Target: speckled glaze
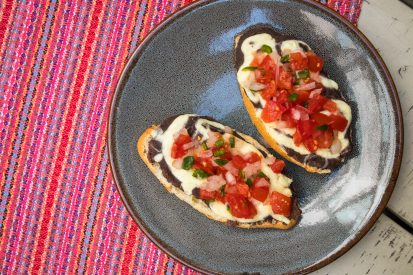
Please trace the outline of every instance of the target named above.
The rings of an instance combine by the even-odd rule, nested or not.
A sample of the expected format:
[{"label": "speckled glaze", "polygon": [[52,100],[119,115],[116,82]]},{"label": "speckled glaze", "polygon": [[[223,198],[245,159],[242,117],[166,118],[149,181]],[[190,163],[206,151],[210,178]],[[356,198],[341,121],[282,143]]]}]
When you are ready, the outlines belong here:
[{"label": "speckled glaze", "polygon": [[[324,266],[344,253],[364,235],[377,219],[389,199],[398,174],[402,151],[402,120],[396,90],[389,74],[378,54],[364,36],[346,21],[320,4],[307,1],[244,1],[206,1],[193,4],[169,18],[147,37],[134,54],[124,70],[113,99],[108,132],[111,166],[118,189],[128,210],[144,232],[167,253],[182,262],[200,271],[211,273],[240,273],[244,272],[268,274],[309,272]],[[237,84],[233,60],[233,40],[236,35],[251,26],[260,23],[272,25],[279,32],[292,35],[306,42],[325,59],[326,70],[339,85],[345,97],[352,105],[354,119],[352,123],[354,148],[350,159],[341,167],[329,175],[311,174],[292,164],[287,164],[286,174],[294,178],[294,185],[303,214],[300,223],[290,231],[256,229],[250,230],[228,227],[221,223],[210,220],[166,191],[141,160],[136,151],[136,140],[147,127],[175,114],[192,113],[212,116],[224,123],[261,141],[244,108]]]}]

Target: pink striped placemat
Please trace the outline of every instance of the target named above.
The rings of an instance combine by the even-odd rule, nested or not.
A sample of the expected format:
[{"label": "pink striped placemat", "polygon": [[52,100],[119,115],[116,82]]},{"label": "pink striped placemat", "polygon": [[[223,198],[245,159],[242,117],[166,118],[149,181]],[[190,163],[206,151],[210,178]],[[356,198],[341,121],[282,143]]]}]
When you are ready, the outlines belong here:
[{"label": "pink striped placemat", "polygon": [[[191,0],[94,1],[78,0],[57,1],[35,0],[19,1],[3,0],[0,4],[0,175],[0,266],[2,274],[41,273],[147,273],[190,274],[194,271],[168,257],[146,238],[129,216],[122,203],[113,182],[109,166],[106,142],[106,126],[110,101],[120,73],[128,58],[139,43],[159,22],[179,8],[188,4]],[[340,13],[356,25],[362,0],[344,0],[340,1],[320,1]]]}]

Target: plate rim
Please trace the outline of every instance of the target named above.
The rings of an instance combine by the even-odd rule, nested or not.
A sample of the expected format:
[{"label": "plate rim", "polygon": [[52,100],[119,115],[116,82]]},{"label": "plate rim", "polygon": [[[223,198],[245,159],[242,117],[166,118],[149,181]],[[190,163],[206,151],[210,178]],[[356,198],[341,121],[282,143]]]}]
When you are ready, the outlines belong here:
[{"label": "plate rim", "polygon": [[[400,169],[403,154],[404,140],[404,134],[403,119],[399,97],[394,81],[384,61],[371,42],[360,30],[343,16],[324,5],[313,0],[295,0],[294,1],[311,6],[330,16],[338,21],[348,30],[365,44],[368,50],[377,62],[389,87],[389,93],[392,104],[395,110],[396,142],[393,167],[389,181],[379,204],[369,220],[343,247],[327,256],[321,260],[300,269],[288,271],[288,274],[297,273],[309,273],[317,270],[331,263],[343,255],[347,252],[366,235],[376,222],[383,212],[390,198],[396,184]],[[108,154],[110,162],[110,169],[116,188],[127,211],[132,218],[137,224],[143,233],[159,248],[170,257],[179,262],[197,271],[209,274],[223,274],[225,273],[206,269],[193,263],[188,259],[177,253],[156,236],[147,229],[139,216],[135,215],[132,208],[128,202],[127,194],[124,193],[118,176],[116,170],[116,158],[113,153],[115,149],[112,143],[114,139],[112,121],[115,117],[116,109],[115,105],[122,91],[124,84],[125,77],[127,77],[130,67],[134,64],[139,53],[145,49],[150,41],[160,32],[177,19],[185,15],[195,9],[221,0],[198,0],[178,9],[173,13],[169,15],[147,34],[130,56],[117,81],[116,88],[110,100],[110,108],[107,123],[107,136]]]}]

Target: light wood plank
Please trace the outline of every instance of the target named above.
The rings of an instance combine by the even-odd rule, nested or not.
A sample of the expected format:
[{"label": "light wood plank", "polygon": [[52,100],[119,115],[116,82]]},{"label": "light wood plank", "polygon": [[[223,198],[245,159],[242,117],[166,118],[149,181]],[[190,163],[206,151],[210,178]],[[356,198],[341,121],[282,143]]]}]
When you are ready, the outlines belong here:
[{"label": "light wood plank", "polygon": [[391,210],[413,227],[413,116],[413,10],[398,0],[366,0],[363,4],[358,27],[371,41],[378,50],[386,63],[392,75],[398,90],[403,112],[405,134],[404,155],[399,177],[395,190],[388,205]]},{"label": "light wood plank", "polygon": [[332,274],[336,275],[345,274],[413,274],[413,236],[406,231],[383,214],[378,221],[364,238],[358,243],[347,253],[329,265],[312,274]]}]

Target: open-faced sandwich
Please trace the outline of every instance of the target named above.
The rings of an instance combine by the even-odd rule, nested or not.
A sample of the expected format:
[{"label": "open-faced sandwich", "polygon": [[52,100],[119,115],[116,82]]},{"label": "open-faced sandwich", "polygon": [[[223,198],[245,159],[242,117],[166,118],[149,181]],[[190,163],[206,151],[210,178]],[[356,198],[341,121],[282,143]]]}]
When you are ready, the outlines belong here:
[{"label": "open-faced sandwich", "polygon": [[208,117],[204,117],[191,114],[185,114],[166,119],[162,124],[148,128],[140,137],[137,144],[139,154],[149,168],[169,192],[173,193],[179,198],[211,219],[244,228],[269,228],[288,229],[295,225],[301,213],[295,198],[290,187],[292,180],[281,173],[284,167],[284,162],[275,158],[262,146],[252,138],[219,123]]},{"label": "open-faced sandwich", "polygon": [[253,122],[263,137],[273,149],[290,161],[304,167],[308,172],[328,173],[343,162],[351,147],[348,129],[352,118],[351,110],[340,94],[337,83],[323,75],[323,59],[319,56],[304,42],[280,34],[265,26],[256,26],[237,36],[235,40],[235,63],[237,71],[237,77],[244,103]]}]

